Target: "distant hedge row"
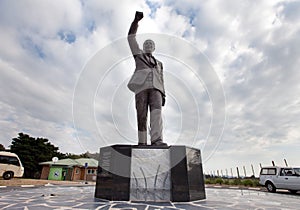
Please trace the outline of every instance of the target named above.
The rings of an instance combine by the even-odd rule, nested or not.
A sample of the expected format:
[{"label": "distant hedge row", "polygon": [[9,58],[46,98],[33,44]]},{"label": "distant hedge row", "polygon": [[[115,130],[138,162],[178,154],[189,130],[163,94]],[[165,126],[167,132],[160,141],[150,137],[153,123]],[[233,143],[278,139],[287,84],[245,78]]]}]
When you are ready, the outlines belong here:
[{"label": "distant hedge row", "polygon": [[258,179],[232,179],[214,178],[206,178],[205,180],[205,184],[211,184],[228,185],[240,185],[254,187],[260,186],[259,181]]}]

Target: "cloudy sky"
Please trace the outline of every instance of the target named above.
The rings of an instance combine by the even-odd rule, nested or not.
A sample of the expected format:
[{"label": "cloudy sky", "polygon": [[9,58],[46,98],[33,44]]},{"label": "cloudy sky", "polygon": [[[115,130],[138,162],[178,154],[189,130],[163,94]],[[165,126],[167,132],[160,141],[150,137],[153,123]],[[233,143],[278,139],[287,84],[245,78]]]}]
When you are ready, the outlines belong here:
[{"label": "cloudy sky", "polygon": [[134,101],[134,95],[125,87],[134,69],[134,63],[126,42],[126,35],[136,10],[143,11],[144,17],[137,32],[142,35],[138,39],[141,44],[144,38],[154,38],[157,47],[155,56],[164,63],[167,103],[163,110],[164,116],[164,138],[168,144],[183,144],[201,149],[206,173],[221,170],[245,166],[249,175],[252,163],[257,173],[260,164],[269,166],[272,160],[282,166],[284,157],[292,165],[300,165],[299,159],[300,143],[300,76],[298,72],[300,64],[300,1],[280,1],[214,0],[208,1],[190,0],[186,1],[132,0],[113,1],[101,0],[32,1],[0,0],[0,143],[8,147],[12,139],[21,131],[35,137],[46,137],[63,152],[80,153],[87,151],[96,152],[100,147],[120,143],[136,144],[137,140]]}]

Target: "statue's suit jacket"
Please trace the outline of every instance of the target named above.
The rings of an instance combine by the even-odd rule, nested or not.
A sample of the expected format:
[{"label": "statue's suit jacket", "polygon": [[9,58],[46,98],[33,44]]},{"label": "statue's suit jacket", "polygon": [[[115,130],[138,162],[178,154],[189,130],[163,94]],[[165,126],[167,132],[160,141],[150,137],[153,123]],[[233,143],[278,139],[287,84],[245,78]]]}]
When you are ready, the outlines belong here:
[{"label": "statue's suit jacket", "polygon": [[147,88],[145,82],[150,72],[153,72],[153,87],[157,89],[162,93],[163,97],[165,97],[164,81],[163,76],[163,67],[162,63],[153,57],[155,61],[155,65],[152,64],[147,58],[145,53],[140,49],[138,44],[136,40],[136,34],[138,26],[138,22],[133,22],[131,25],[128,35],[128,40],[130,48],[135,60],[136,66],[135,72],[134,73],[131,78],[131,79],[128,84],[128,88],[132,91],[136,93],[146,89]]}]

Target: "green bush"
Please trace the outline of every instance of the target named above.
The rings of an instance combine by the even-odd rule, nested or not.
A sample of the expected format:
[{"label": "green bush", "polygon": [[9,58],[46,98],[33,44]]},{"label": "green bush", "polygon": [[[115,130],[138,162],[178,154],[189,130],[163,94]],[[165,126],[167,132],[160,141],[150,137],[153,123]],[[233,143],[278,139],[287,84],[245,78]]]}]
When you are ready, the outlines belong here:
[{"label": "green bush", "polygon": [[258,179],[254,179],[252,180],[253,182],[253,187],[255,187],[260,186],[259,181]]},{"label": "green bush", "polygon": [[217,178],[215,181],[216,184],[218,184],[222,185],[223,183],[223,179],[221,178]]},{"label": "green bush", "polygon": [[212,184],[211,181],[211,179],[205,179],[205,184]]},{"label": "green bush", "polygon": [[243,180],[242,183],[244,186],[251,186],[252,188],[253,184],[252,180],[246,179],[247,180]]},{"label": "green bush", "polygon": [[230,185],[242,185],[246,186],[255,187],[260,186],[259,181],[258,179],[237,179],[239,178],[231,179],[223,179],[219,177],[217,178],[206,178],[205,180],[205,184],[218,184],[223,185],[221,184]]},{"label": "green bush", "polygon": [[234,179],[232,182],[233,185],[241,185],[242,183],[240,179]]},{"label": "green bush", "polygon": [[206,184],[211,184],[211,179],[207,178],[204,179],[205,183]]},{"label": "green bush", "polygon": [[227,178],[224,182],[225,185],[230,185],[230,182]]},{"label": "green bush", "polygon": [[215,178],[208,178],[206,179],[205,180],[205,184],[215,184],[216,182],[215,183]]}]

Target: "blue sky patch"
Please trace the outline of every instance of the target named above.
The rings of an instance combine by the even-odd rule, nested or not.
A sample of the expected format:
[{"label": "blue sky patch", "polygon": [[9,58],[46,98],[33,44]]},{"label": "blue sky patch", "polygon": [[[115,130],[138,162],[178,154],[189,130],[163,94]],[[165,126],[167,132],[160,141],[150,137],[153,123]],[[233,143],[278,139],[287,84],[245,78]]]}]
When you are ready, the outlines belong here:
[{"label": "blue sky patch", "polygon": [[190,22],[191,26],[195,26],[194,23],[194,19],[195,21],[197,11],[195,9],[191,9],[186,12],[184,12],[178,9],[175,9],[176,14],[184,16],[189,18],[189,24]]},{"label": "blue sky patch", "polygon": [[96,28],[96,25],[94,20],[87,22],[86,26],[87,24],[87,27],[88,31],[92,33]]},{"label": "blue sky patch", "polygon": [[146,3],[149,7],[151,11],[150,16],[152,18],[154,18],[155,14],[157,10],[160,6],[159,3],[153,2],[149,0],[146,0]]},{"label": "blue sky patch", "polygon": [[70,44],[75,42],[76,40],[76,36],[73,32],[69,31],[61,31],[59,32],[58,33],[58,34],[61,40],[62,40]]},{"label": "blue sky patch", "polygon": [[21,43],[22,48],[29,51],[33,54],[39,57],[40,58],[44,59],[46,56],[46,55],[43,50],[41,46],[34,42],[30,37],[27,37],[23,39]]}]

